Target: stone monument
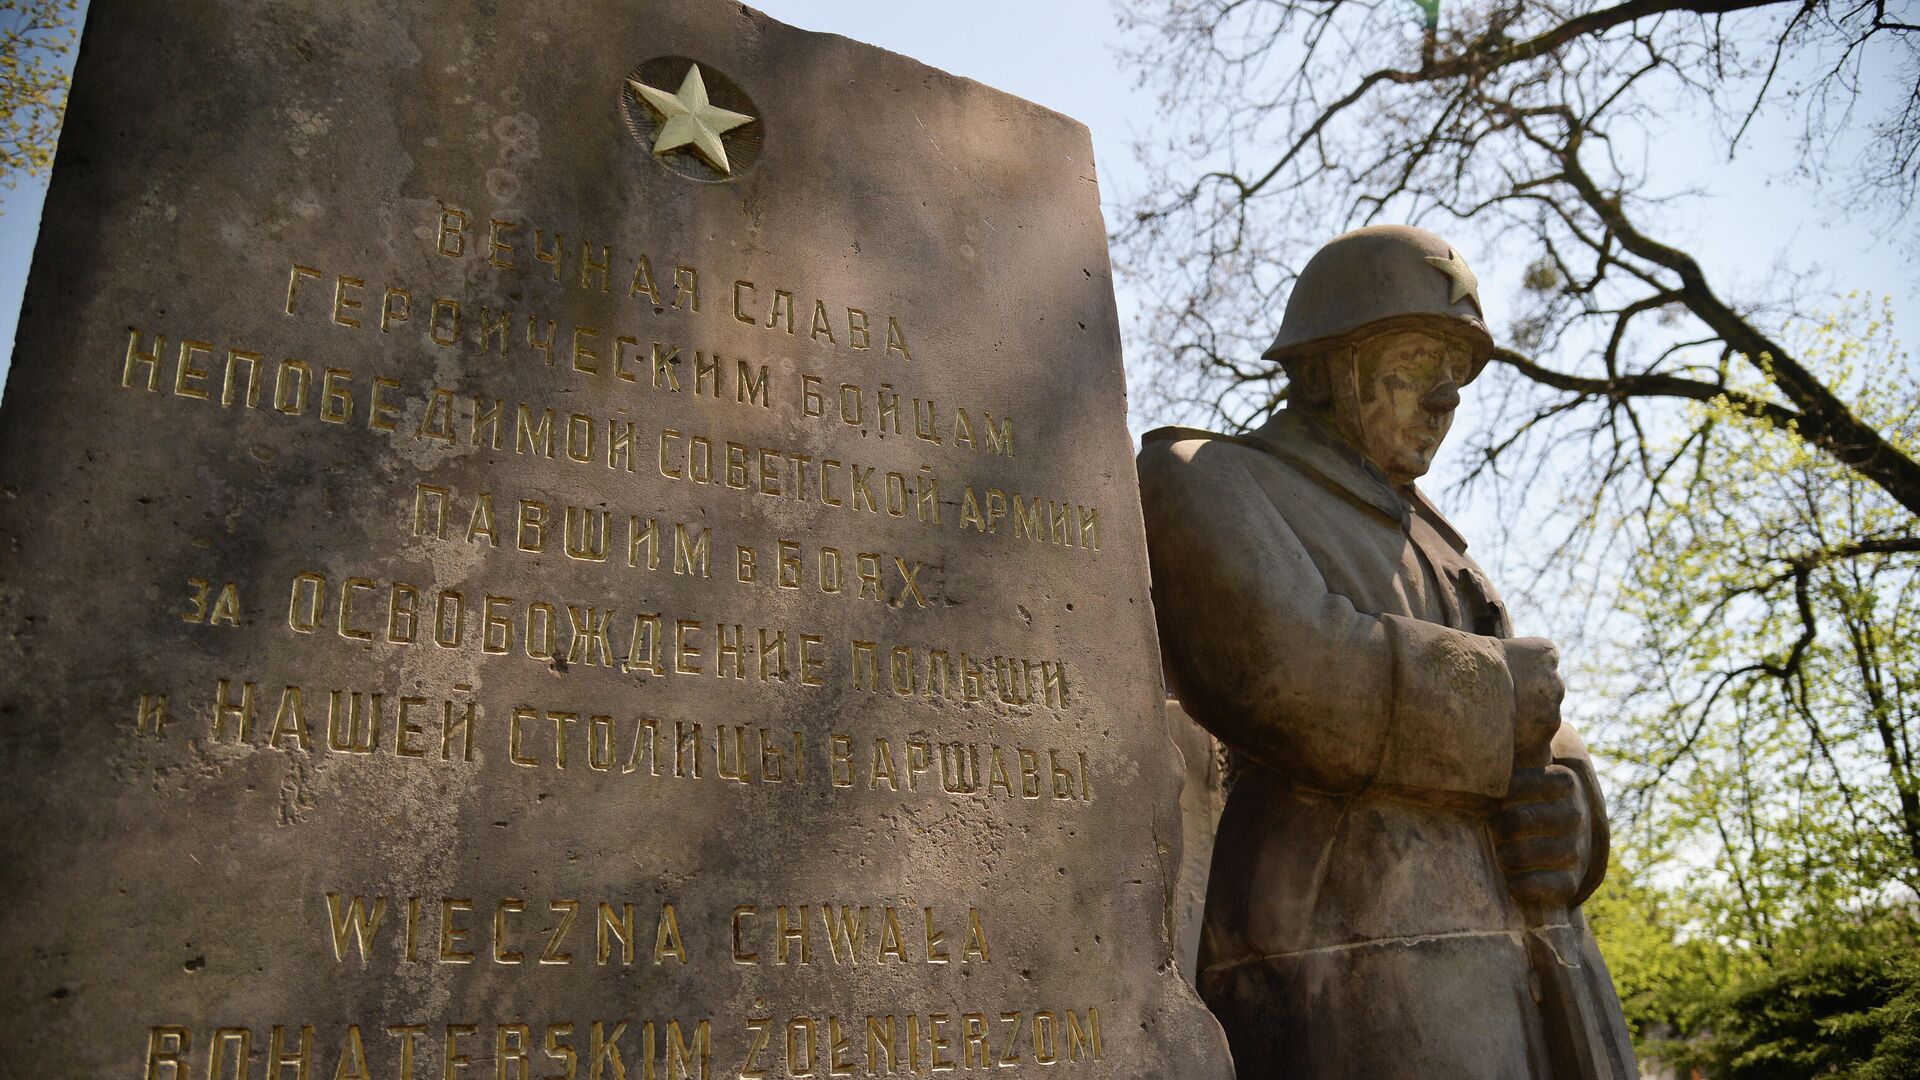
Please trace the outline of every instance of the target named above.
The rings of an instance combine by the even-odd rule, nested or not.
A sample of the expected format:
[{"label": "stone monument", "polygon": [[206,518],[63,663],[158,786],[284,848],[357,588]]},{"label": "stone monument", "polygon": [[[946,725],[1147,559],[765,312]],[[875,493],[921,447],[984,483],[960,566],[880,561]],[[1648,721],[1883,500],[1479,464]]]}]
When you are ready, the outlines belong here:
[{"label": "stone monument", "polygon": [[1176,428],[1150,434],[1139,461],[1161,637],[1174,690],[1187,710],[1233,751],[1231,789],[1213,852],[1197,978],[1202,994],[1225,1025],[1242,1080],[1410,1077],[1630,1080],[1638,1074],[1617,998],[1578,907],[1606,870],[1607,826],[1599,785],[1580,738],[1558,718],[1562,687],[1551,642],[1514,636],[1506,611],[1459,536],[1415,487],[1447,433],[1460,393],[1493,352],[1472,270],[1446,242],[1422,229],[1366,227],[1331,241],[1302,270],[1269,358],[1287,365],[1289,405],[1244,438]]},{"label": "stone monument", "polygon": [[213,0],[182,6],[94,0],[0,418],[0,774],[6,818],[2,1053],[20,1076],[156,1080],[934,1076],[1226,1077],[1226,1041],[1170,964],[1168,883],[1179,860],[1178,763],[1166,731],[1104,233],[1086,130],[1038,107],[854,41],[799,31],[722,0],[601,0],[567,5]]}]

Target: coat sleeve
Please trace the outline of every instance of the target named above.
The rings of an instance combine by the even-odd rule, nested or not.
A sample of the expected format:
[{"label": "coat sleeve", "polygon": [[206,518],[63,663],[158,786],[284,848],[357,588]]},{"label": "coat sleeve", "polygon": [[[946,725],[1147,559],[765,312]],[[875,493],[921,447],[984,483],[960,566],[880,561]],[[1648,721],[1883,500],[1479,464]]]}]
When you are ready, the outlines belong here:
[{"label": "coat sleeve", "polygon": [[1142,495],[1161,642],[1176,690],[1221,740],[1263,765],[1310,787],[1345,792],[1372,786],[1495,799],[1505,796],[1511,773],[1515,698],[1501,642],[1406,617],[1364,613],[1330,589],[1287,521],[1248,471],[1246,455],[1258,452],[1231,444],[1192,440],[1150,443],[1140,457]]}]

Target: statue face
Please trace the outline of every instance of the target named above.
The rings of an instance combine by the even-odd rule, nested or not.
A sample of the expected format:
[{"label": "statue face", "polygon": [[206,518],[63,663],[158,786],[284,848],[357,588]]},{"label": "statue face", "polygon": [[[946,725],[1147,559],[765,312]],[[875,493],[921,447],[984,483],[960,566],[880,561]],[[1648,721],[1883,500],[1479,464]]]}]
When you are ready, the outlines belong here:
[{"label": "statue face", "polygon": [[1384,471],[1395,485],[1403,485],[1427,473],[1460,401],[1458,390],[1472,372],[1472,347],[1463,339],[1429,331],[1396,331],[1366,339],[1356,347],[1357,412],[1349,426],[1361,444],[1355,448]]}]

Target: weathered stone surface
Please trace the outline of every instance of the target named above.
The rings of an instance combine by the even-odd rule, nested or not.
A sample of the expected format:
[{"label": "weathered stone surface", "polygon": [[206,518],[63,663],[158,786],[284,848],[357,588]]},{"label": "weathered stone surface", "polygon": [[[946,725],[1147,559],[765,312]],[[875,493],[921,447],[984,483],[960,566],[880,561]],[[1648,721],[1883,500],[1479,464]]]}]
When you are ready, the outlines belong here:
[{"label": "weathered stone surface", "polygon": [[[95,0],[0,421],[0,706],[10,969],[0,984],[9,1071],[43,1077],[278,1075],[281,1057],[303,1077],[922,1075],[951,1068],[1106,1077],[1227,1076],[1224,1040],[1170,964],[1169,888],[1179,857],[1179,761],[1165,729],[1111,290],[1088,138],[1071,120],[879,50],[786,27],[733,3],[437,4],[285,2],[175,6]],[[681,96],[693,62],[711,106],[754,119],[717,133],[728,173],[688,144],[654,155],[672,115],[626,82]]]},{"label": "weathered stone surface", "polygon": [[1445,437],[1464,388],[1493,352],[1470,269],[1442,239],[1422,230],[1380,225],[1335,238],[1303,269],[1270,357],[1288,365],[1288,407],[1244,437],[1170,428],[1148,436],[1139,461],[1156,600],[1172,687],[1184,708],[1233,751],[1231,785],[1212,854],[1197,985],[1225,1026],[1241,1076],[1327,1080],[1455,1076],[1532,1080],[1628,1080],[1638,1074],[1618,1001],[1578,906],[1602,881],[1608,840],[1604,801],[1583,744],[1558,715],[1563,688],[1552,643],[1514,636],[1505,608],[1453,529],[1415,487]]},{"label": "weathered stone surface", "polygon": [[1226,798],[1225,753],[1223,747],[1185,711],[1176,698],[1166,702],[1168,728],[1185,764],[1185,779],[1181,790],[1182,854],[1173,892],[1175,919],[1175,956],[1184,976],[1192,983],[1197,978],[1199,953],[1213,845]]}]

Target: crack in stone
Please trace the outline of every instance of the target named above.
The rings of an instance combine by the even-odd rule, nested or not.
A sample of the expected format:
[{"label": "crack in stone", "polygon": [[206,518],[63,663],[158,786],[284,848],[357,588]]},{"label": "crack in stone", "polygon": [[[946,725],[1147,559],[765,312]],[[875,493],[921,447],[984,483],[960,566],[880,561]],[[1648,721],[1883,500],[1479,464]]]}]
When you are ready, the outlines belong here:
[{"label": "crack in stone", "polygon": [[[1383,938],[1290,951],[1249,955],[1233,960],[1216,963],[1207,967],[1209,972],[1231,970],[1251,963],[1390,947],[1412,947],[1434,942],[1477,939],[1505,939],[1523,947],[1528,935],[1537,935],[1544,941],[1548,940],[1539,930],[1556,928],[1545,927],[1523,930],[1470,930]],[[1553,949],[1556,960],[1564,966],[1575,967],[1580,965],[1566,963],[1549,940],[1548,949]]]}]

